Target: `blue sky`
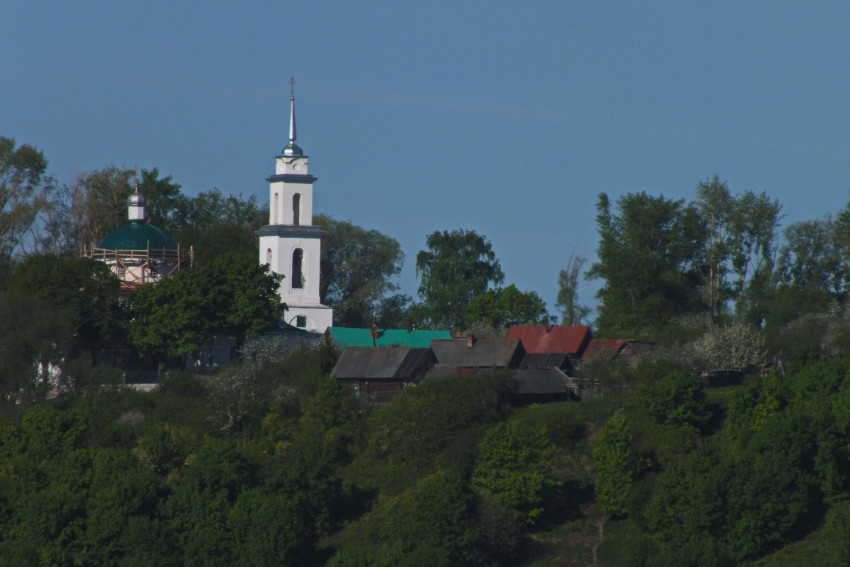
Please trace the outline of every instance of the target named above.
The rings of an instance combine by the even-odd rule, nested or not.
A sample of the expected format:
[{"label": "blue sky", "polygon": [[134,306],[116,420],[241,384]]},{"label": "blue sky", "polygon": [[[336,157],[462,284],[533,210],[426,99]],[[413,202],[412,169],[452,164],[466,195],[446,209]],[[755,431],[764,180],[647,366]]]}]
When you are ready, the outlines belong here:
[{"label": "blue sky", "polygon": [[[0,134],[41,147],[50,162],[49,171],[62,183],[72,183],[75,174],[110,165],[161,169],[192,195],[213,188],[268,200],[266,177],[273,172],[274,158],[286,143],[290,76],[296,79],[299,144],[311,158],[311,172],[317,176],[314,210],[394,236],[406,253],[402,290],[416,296],[415,256],[433,230],[474,229],[489,238],[510,283],[540,294],[554,312],[557,274],[573,251],[593,259],[596,247],[595,202],[600,191],[613,197],[636,191],[692,199],[697,182],[716,174],[735,192],[766,191],[783,203],[784,225],[838,211],[850,197],[850,3],[834,1],[671,2],[270,2],[124,2],[34,2],[5,5],[0,23]],[[591,303],[595,282],[584,285],[584,302]]]}]

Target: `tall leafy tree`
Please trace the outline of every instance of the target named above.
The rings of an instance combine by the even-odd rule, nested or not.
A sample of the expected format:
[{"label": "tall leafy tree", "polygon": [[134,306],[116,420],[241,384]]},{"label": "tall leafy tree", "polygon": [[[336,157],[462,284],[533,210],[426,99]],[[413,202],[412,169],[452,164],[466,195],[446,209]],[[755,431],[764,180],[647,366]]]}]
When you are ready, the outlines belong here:
[{"label": "tall leafy tree", "polygon": [[176,357],[202,348],[214,332],[231,333],[243,338],[256,335],[274,325],[280,318],[283,306],[277,293],[279,285],[278,277],[270,273],[267,266],[260,266],[251,257],[227,255],[191,270],[183,270],[173,277],[164,279],[153,285],[139,286],[132,297],[131,307],[133,320],[130,330],[131,341],[143,352]]},{"label": "tall leafy tree", "polygon": [[580,325],[592,310],[588,307],[580,304],[579,299],[578,285],[581,272],[586,262],[586,257],[572,253],[565,267],[559,271],[558,284],[559,288],[556,306],[562,309],[562,323],[568,325]]},{"label": "tall leafy tree", "polygon": [[236,254],[257,261],[257,239],[253,232],[265,223],[267,212],[259,209],[255,195],[244,198],[240,195],[224,195],[219,189],[213,189],[186,200],[174,199],[176,208],[171,210],[166,218],[175,225],[171,236],[175,241],[194,246],[197,262],[207,263],[224,254]]},{"label": "tall leafy tree", "polygon": [[51,209],[51,199],[56,188],[50,179],[45,177],[47,161],[43,153],[29,144],[17,145],[14,139],[0,136],[0,260],[7,261],[15,251],[25,244],[27,235],[37,222],[40,215]]},{"label": "tall leafy tree", "polygon": [[397,323],[399,303],[402,307],[409,301],[408,297],[397,293],[398,287],[394,280],[401,271],[404,256],[398,241],[376,230],[368,230],[346,221],[341,221],[325,215],[315,215],[314,224],[325,230],[322,245],[321,269],[322,277],[320,293],[323,303],[334,307],[335,325],[352,327],[371,325],[373,317],[381,326],[389,326]]},{"label": "tall leafy tree", "polygon": [[426,249],[417,253],[416,272],[420,278],[419,295],[427,312],[427,316],[433,326],[457,328],[462,327],[465,308],[474,299],[485,292],[492,285],[500,285],[504,280],[504,275],[490,243],[485,237],[475,232],[460,229],[452,231],[436,231],[426,237]]},{"label": "tall leafy tree", "polygon": [[837,238],[836,225],[830,216],[823,219],[794,223],[784,230],[785,243],[780,252],[778,267],[781,285],[794,288],[806,299],[808,309],[826,308],[834,302],[842,305],[846,297],[846,284],[844,258]]},{"label": "tall leafy tree", "polygon": [[72,325],[67,314],[61,311],[57,312],[52,306],[42,300],[13,291],[0,293],[0,401],[19,403],[32,396],[46,393],[49,379],[48,365],[59,363],[67,353],[72,339]]},{"label": "tall leafy tree", "polygon": [[10,286],[20,293],[40,300],[57,312],[66,314],[73,327],[76,348],[93,348],[93,343],[115,339],[122,335],[124,320],[123,311],[117,297],[119,281],[104,263],[87,258],[66,258],[47,255],[35,255],[27,258],[17,267]]},{"label": "tall leafy tree", "polygon": [[705,244],[703,249],[704,259],[700,266],[706,298],[712,321],[718,322],[724,310],[725,305],[731,294],[727,277],[729,266],[727,260],[730,254],[730,217],[734,208],[735,200],[725,182],[721,182],[715,175],[711,180],[707,180],[698,184],[696,189],[697,195],[696,207],[703,221],[705,231],[704,238]]},{"label": "tall leafy tree", "polygon": [[699,265],[703,241],[703,228],[696,209],[681,200],[671,200],[661,196],[655,197],[642,192],[623,195],[618,199],[616,211],[612,211],[610,200],[606,194],[600,194],[597,206],[597,220],[600,239],[598,250],[598,260],[589,271],[589,277],[603,279],[605,283],[596,295],[601,301],[597,323],[603,333],[633,332],[652,327],[677,316],[703,310]]},{"label": "tall leafy tree", "polygon": [[730,217],[731,229],[731,271],[735,278],[732,287],[736,303],[736,310],[739,315],[746,317],[751,324],[760,325],[764,319],[765,307],[768,301],[774,270],[775,257],[777,249],[777,234],[782,208],[778,200],[772,199],[764,192],[758,194],[748,191],[736,199],[734,209]]},{"label": "tall leafy tree", "polygon": [[66,220],[66,233],[69,247],[74,250],[84,245],[88,246],[101,240],[112,230],[127,222],[127,199],[133,190],[135,170],[113,166],[103,168],[79,175],[72,185]]},{"label": "tall leafy tree", "polygon": [[719,323],[730,299],[735,301],[737,314],[748,318],[755,323],[760,323],[759,307],[764,301],[764,282],[771,277],[776,249],[776,233],[780,216],[781,206],[778,201],[769,197],[764,192],[757,194],[749,190],[738,196],[732,194],[727,185],[716,176],[697,184],[695,204],[704,227],[704,237],[703,260],[700,264],[706,301],[714,323]]},{"label": "tall leafy tree", "polygon": [[155,167],[149,170],[142,169],[138,182],[139,190],[146,199],[146,211],[147,221],[169,233],[185,224],[189,209],[191,200],[181,193],[181,185],[174,182],[171,175],[160,177],[159,169]]}]

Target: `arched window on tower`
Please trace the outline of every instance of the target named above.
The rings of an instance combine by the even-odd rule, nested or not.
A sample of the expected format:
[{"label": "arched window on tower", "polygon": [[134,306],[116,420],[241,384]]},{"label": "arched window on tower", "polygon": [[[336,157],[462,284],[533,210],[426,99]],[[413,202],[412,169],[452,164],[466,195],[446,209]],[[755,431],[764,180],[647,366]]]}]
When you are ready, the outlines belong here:
[{"label": "arched window on tower", "polygon": [[297,289],[303,288],[304,281],[303,274],[303,250],[299,248],[294,250],[292,258],[292,288]]},{"label": "arched window on tower", "polygon": [[300,225],[301,196],[300,194],[296,193],[293,197],[293,203],[292,201],[293,209],[293,225]]},{"label": "arched window on tower", "polygon": [[272,252],[271,248],[268,248],[266,252],[266,264],[271,265],[272,261]]},{"label": "arched window on tower", "polygon": [[279,194],[276,192],[274,195],[274,201],[272,211],[272,224],[274,225],[278,224],[279,199]]}]

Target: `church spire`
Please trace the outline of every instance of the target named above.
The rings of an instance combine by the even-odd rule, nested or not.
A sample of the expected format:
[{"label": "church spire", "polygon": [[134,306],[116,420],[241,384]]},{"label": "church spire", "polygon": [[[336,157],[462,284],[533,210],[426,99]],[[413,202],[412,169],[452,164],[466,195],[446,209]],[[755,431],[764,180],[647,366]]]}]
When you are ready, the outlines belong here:
[{"label": "church spire", "polygon": [[288,156],[302,156],[303,152],[299,146],[295,143],[296,137],[295,107],[294,84],[295,82],[293,77],[290,80],[291,93],[290,98],[290,115],[289,138],[289,142],[283,151],[283,155]]}]

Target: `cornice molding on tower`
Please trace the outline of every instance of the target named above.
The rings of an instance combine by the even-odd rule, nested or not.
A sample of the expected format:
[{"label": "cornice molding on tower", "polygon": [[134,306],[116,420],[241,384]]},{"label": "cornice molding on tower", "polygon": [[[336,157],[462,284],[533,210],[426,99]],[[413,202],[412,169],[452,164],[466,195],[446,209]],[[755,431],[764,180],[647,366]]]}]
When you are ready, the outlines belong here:
[{"label": "cornice molding on tower", "polygon": [[278,174],[266,178],[266,181],[270,183],[277,182],[284,182],[306,184],[314,183],[318,179],[314,176],[309,174]]},{"label": "cornice molding on tower", "polygon": [[316,226],[300,225],[265,225],[256,230],[254,234],[259,237],[268,236],[292,237],[313,238],[320,238],[325,234],[324,230]]}]

